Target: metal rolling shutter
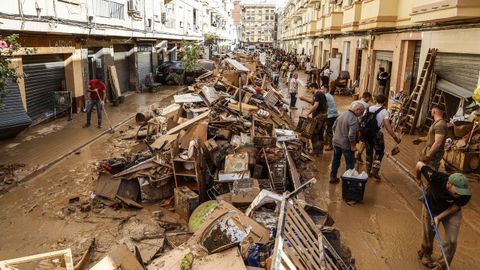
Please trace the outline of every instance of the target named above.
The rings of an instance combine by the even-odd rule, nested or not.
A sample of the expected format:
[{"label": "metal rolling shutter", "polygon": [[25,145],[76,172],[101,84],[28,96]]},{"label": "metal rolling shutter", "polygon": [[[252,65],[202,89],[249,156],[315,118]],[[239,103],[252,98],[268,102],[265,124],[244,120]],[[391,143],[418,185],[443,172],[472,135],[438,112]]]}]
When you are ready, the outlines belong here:
[{"label": "metal rolling shutter", "polygon": [[62,91],[62,82],[65,78],[64,63],[63,56],[59,55],[41,55],[39,56],[27,56],[23,58],[23,68],[26,75],[25,82],[25,87],[27,103],[27,113],[34,121],[48,116],[48,113],[53,111],[52,91]]},{"label": "metal rolling shutter", "polygon": [[2,99],[3,103],[0,108],[0,139],[2,139],[16,136],[19,132],[26,128],[30,125],[32,121],[24,110],[20,94],[17,83],[11,82],[6,83],[6,90],[10,93]]},{"label": "metal rolling shutter", "polygon": [[145,82],[145,77],[150,73],[152,73],[152,55],[151,51],[152,47],[150,46],[138,46],[138,50],[137,54],[138,60],[138,72],[139,78],[138,78],[141,84]]},{"label": "metal rolling shutter", "polygon": [[152,72],[151,53],[152,52],[139,52],[138,55],[138,68],[139,80],[142,84],[143,83],[147,75]]},{"label": "metal rolling shutter", "polygon": [[437,79],[443,79],[469,90],[472,92],[476,89],[479,77],[480,67],[480,54],[465,54],[447,53],[443,53],[439,52],[436,57],[434,67],[434,71],[439,78]]},{"label": "metal rolling shutter", "polygon": [[125,92],[130,91],[130,80],[129,57],[129,52],[128,48],[116,47],[115,45],[114,50],[114,64],[116,68],[118,80],[119,81],[121,93]]},{"label": "metal rolling shutter", "polygon": [[392,62],[393,60],[393,52],[391,51],[376,51],[376,60],[379,60]]}]

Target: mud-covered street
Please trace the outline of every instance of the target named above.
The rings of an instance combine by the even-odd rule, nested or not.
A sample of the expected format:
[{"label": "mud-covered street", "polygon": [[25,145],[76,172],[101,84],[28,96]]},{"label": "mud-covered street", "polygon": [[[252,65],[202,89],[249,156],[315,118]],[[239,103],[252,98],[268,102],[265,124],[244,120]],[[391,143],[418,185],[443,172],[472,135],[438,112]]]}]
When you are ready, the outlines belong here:
[{"label": "mud-covered street", "polygon": [[[144,203],[142,210],[123,209],[115,210],[109,207],[84,209],[89,203],[97,181],[95,170],[97,161],[129,153],[142,142],[123,140],[121,135],[132,130],[134,123],[133,118],[117,128],[115,134],[106,134],[63,159],[41,174],[0,196],[0,225],[2,229],[0,240],[0,259],[12,258],[67,248],[71,248],[74,256],[74,261],[78,260],[95,237],[96,247],[91,262],[99,261],[115,245],[130,242],[132,237],[140,237],[146,233],[154,233],[160,229],[155,223],[152,213],[158,211],[164,212],[163,216],[182,227],[184,226],[176,214],[168,212],[157,203]],[[351,250],[358,269],[425,269],[418,260],[416,254],[421,242],[421,232],[419,191],[412,179],[390,159],[386,158],[383,162],[382,173],[382,182],[368,181],[363,202],[351,205],[342,200],[341,191],[341,184],[333,185],[328,183],[328,175],[331,152],[326,152],[321,156],[316,158],[302,169],[302,175],[306,180],[314,177],[319,181],[307,191],[307,202],[327,210],[336,222],[335,226],[341,233],[342,239]],[[451,269],[476,269],[480,259],[475,255],[480,239],[478,228],[480,220],[477,204],[472,203],[466,207],[457,252]],[[335,96],[339,111],[345,111],[351,101],[350,97]],[[48,141],[44,149],[34,155],[51,157],[57,150],[48,148]],[[163,96],[160,101],[165,105],[171,103],[171,97]],[[70,126],[71,132],[82,131],[79,127]],[[55,134],[36,139],[37,143],[51,137]],[[60,146],[63,139],[56,139]],[[305,91],[305,87],[301,87],[301,92]],[[475,189],[478,183],[472,183]],[[33,158],[25,161],[34,162]],[[301,101],[300,107],[306,105]],[[14,152],[5,155],[19,154]]]}]

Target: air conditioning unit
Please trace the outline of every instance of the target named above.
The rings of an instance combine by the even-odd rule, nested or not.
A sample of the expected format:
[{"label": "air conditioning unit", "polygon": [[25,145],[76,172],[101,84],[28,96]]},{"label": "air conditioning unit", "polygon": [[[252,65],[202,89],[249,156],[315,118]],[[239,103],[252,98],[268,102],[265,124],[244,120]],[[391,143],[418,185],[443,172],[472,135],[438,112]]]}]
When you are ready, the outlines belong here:
[{"label": "air conditioning unit", "polygon": [[128,11],[132,12],[139,11],[139,1],[137,0],[129,0],[128,3]]},{"label": "air conditioning unit", "polygon": [[357,49],[367,49],[368,47],[368,40],[366,39],[358,39],[357,42]]}]

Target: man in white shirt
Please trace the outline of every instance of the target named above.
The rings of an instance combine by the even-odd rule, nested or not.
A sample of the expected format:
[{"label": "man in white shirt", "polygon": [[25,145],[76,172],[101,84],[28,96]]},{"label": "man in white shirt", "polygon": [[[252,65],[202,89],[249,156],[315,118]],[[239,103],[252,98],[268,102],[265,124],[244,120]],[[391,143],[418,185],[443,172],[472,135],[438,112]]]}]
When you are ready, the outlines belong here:
[{"label": "man in white shirt", "polygon": [[[398,143],[400,143],[400,140],[393,130],[389,119],[390,115],[388,111],[385,106],[386,106],[387,99],[385,95],[381,94],[375,98],[376,104],[369,107],[368,111],[370,114],[374,114],[376,119],[377,129],[373,135],[363,135],[366,146],[366,153],[367,173],[372,176],[378,180],[380,180],[379,173],[382,159],[383,159],[385,147],[384,140],[384,130],[386,130],[394,140]],[[363,117],[368,119],[368,113]],[[366,123],[363,120],[362,123]]]}]

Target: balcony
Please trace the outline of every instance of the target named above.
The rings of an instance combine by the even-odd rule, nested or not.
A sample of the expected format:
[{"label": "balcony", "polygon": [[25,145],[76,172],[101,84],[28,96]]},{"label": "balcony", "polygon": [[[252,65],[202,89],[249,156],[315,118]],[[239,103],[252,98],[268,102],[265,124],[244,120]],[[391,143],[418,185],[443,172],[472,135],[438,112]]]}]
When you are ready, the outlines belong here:
[{"label": "balcony", "polygon": [[462,0],[432,0],[428,1],[415,1],[412,10],[411,17],[413,22],[436,22],[456,20],[462,19],[477,18],[480,13],[480,1]]},{"label": "balcony", "polygon": [[323,30],[322,34],[324,35],[335,34],[342,32],[341,31],[343,20],[343,12],[335,11],[337,12],[331,12],[330,14],[323,17]]},{"label": "balcony", "polygon": [[342,32],[350,32],[357,31],[359,27],[359,24],[361,16],[362,5],[360,1],[356,1],[351,5],[343,8],[343,15]]},{"label": "balcony", "polygon": [[398,0],[366,0],[362,2],[361,15],[359,25],[359,30],[363,30],[381,28],[386,28],[395,27],[396,22],[397,18],[397,12]]},{"label": "balcony", "polygon": [[307,24],[307,31],[306,35],[309,37],[312,37],[316,35],[317,31],[317,21],[312,21]]}]

